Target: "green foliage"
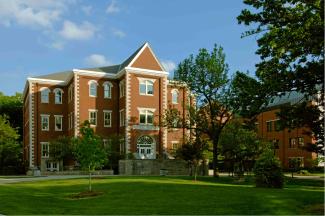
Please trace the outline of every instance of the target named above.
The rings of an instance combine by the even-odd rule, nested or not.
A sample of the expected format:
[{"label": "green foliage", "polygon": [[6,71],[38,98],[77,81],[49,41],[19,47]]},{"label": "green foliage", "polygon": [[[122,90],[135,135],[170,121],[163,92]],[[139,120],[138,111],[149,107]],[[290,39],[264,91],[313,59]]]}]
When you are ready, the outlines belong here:
[{"label": "green foliage", "polygon": [[231,90],[229,80],[227,76],[228,70],[228,66],[225,61],[225,55],[222,47],[215,46],[211,52],[205,49],[200,49],[198,54],[195,57],[191,55],[180,63],[176,69],[174,79],[186,84],[196,97],[196,106],[188,109],[186,120],[175,116],[180,115],[169,110],[170,116],[170,123],[174,128],[176,120],[176,126],[178,127],[182,126],[189,129],[195,128],[196,131],[209,137],[212,142],[214,176],[218,175],[217,171],[218,149],[218,139],[223,128],[239,107],[239,101]]},{"label": "green foliage", "polygon": [[19,136],[16,129],[12,128],[9,121],[7,117],[5,116],[0,115],[0,172],[5,170],[11,167],[15,169],[20,169],[22,165],[22,150],[20,145],[18,141]]},{"label": "green foliage", "polygon": [[[234,119],[227,124],[221,134],[219,141],[219,143],[222,155],[224,156],[226,161],[231,162],[234,166],[232,166],[233,171],[239,174],[243,175],[245,167],[244,166],[244,162],[251,162],[250,164],[254,164],[256,157],[261,153],[263,149],[257,136],[256,132],[251,130],[245,129],[240,121]],[[234,170],[235,165],[238,170]]]},{"label": "green foliage", "polygon": [[63,162],[68,159],[73,159],[74,145],[73,141],[70,137],[64,136],[60,136],[56,139],[51,141],[50,144],[50,149],[49,154],[50,158],[54,160],[55,161],[59,161],[63,160]]},{"label": "green foliage", "polygon": [[263,84],[265,93],[273,96],[282,93],[296,91],[303,93],[309,101],[311,98],[318,103],[312,107],[305,103],[283,108],[282,113],[283,120],[292,127],[309,127],[312,131],[317,141],[317,145],[310,145],[309,150],[324,154],[324,107],[325,103],[324,98],[324,0],[275,0],[271,1],[257,0],[244,0],[244,3],[251,7],[251,10],[245,8],[237,18],[239,23],[254,26],[252,30],[245,32],[244,36],[256,35],[259,49],[255,52],[261,56],[261,62],[256,65],[257,69],[256,74]]},{"label": "green foliage", "polygon": [[[125,156],[121,154],[120,149],[121,139],[122,137],[118,135],[114,134],[116,135],[111,135],[107,138],[108,142],[107,145],[104,145],[104,150],[106,153],[108,161],[107,162],[107,166],[111,169],[113,169],[116,174],[118,171],[118,164],[119,160],[123,159]],[[130,159],[132,159],[133,154],[128,155],[129,160]]]},{"label": "green foliage", "polygon": [[20,93],[16,93],[15,95],[11,96],[4,95],[1,91],[0,94],[0,115],[6,115],[9,119],[11,127],[16,128],[19,135],[20,135],[18,139],[22,141],[23,135],[23,107],[22,94]]},{"label": "green foliage", "polygon": [[76,141],[77,143],[75,149],[75,156],[81,167],[90,171],[94,171],[97,168],[101,168],[107,160],[105,151],[104,150],[101,145],[102,142],[99,136],[95,135],[93,130],[90,126],[90,123],[86,120],[81,127],[80,129],[81,137],[79,137]]},{"label": "green foliage", "polygon": [[276,158],[271,150],[267,150],[261,154],[260,158],[256,161],[254,169],[256,187],[265,187],[278,188],[282,188],[284,183],[284,177],[282,171],[281,164],[278,158]]}]

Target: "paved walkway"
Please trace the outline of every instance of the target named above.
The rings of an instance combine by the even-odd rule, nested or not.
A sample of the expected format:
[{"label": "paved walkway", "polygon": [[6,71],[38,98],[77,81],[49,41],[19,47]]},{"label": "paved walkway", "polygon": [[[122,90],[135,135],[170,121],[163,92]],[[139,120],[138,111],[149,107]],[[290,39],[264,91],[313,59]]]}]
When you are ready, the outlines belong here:
[{"label": "paved walkway", "polygon": [[[28,182],[41,181],[45,180],[64,179],[83,178],[87,178],[89,176],[87,175],[63,175],[57,176],[55,175],[51,176],[53,175],[49,176],[31,177],[12,177],[8,176],[8,178],[0,178],[0,184],[8,184],[13,183]],[[92,176],[95,177],[96,177],[96,175]],[[101,176],[103,176],[102,174]]]}]

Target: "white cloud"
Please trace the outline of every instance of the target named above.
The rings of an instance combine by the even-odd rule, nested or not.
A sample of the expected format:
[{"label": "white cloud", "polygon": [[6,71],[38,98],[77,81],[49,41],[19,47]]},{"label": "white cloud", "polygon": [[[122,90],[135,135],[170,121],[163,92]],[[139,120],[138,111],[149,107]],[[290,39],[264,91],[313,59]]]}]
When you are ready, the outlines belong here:
[{"label": "white cloud", "polygon": [[110,14],[114,13],[118,13],[120,10],[120,9],[117,5],[117,4],[116,0],[112,0],[110,4],[108,6],[106,10],[106,13]]},{"label": "white cloud", "polygon": [[92,11],[93,7],[92,9],[92,6],[88,5],[89,6],[82,6],[81,9],[86,15],[90,15]]},{"label": "white cloud", "polygon": [[59,50],[63,50],[64,46],[64,43],[60,41],[56,41],[54,42],[49,46],[52,48]]},{"label": "white cloud", "polygon": [[162,60],[161,63],[167,72],[172,72],[176,69],[176,65],[173,61],[169,60]]},{"label": "white cloud", "polygon": [[105,56],[98,54],[93,54],[85,58],[85,63],[89,66],[95,67],[104,66],[112,65],[112,62],[107,59],[106,58]]},{"label": "white cloud", "polygon": [[59,33],[63,38],[71,40],[86,40],[92,38],[95,34],[97,30],[97,28],[92,24],[88,22],[84,22],[80,25],[78,25],[68,20],[65,20],[63,24],[63,28],[62,29]]},{"label": "white cloud", "polygon": [[8,27],[15,23],[20,25],[34,27],[39,27],[48,28],[52,27],[54,23],[61,19],[61,15],[67,10],[68,5],[75,1],[71,0],[69,1],[61,0],[26,0],[0,0],[0,23]]},{"label": "white cloud", "polygon": [[113,35],[117,36],[119,38],[124,38],[126,35],[126,33],[120,30],[116,29],[112,29],[112,31]]}]

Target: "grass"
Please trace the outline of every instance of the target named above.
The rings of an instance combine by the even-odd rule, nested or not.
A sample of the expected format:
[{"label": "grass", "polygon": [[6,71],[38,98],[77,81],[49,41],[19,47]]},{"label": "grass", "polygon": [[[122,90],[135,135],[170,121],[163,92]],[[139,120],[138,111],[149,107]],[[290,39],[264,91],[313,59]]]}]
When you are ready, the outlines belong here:
[{"label": "grass", "polygon": [[93,179],[93,189],[98,192],[104,192],[101,196],[78,199],[70,199],[75,194],[87,190],[88,183],[87,179],[56,180],[0,185],[0,214],[8,215],[13,214],[113,214],[128,214],[181,214],[185,215],[196,214],[246,214],[250,215],[257,214],[288,214],[292,215],[301,214],[318,214],[323,215],[324,207],[324,182],[322,181],[296,179],[289,181],[284,189],[255,188],[252,183],[252,179],[248,177],[247,181],[238,182],[228,176],[217,179],[210,177],[200,177],[196,183],[188,177],[113,177]]}]

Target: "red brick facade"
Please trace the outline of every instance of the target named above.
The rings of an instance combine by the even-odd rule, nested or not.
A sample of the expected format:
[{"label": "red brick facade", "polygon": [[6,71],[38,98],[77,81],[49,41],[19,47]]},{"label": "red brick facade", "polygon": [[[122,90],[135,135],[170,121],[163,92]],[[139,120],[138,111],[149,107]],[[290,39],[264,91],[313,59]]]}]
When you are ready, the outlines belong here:
[{"label": "red brick facade", "polygon": [[[93,127],[96,133],[105,139],[114,134],[124,137],[121,148],[125,155],[132,154],[138,158],[154,159],[158,157],[163,157],[164,153],[182,144],[183,136],[187,131],[181,129],[172,131],[159,126],[161,122],[161,117],[167,107],[172,106],[178,108],[183,114],[188,92],[184,87],[169,84],[168,75],[155,56],[147,42],[141,47],[128,59],[120,65],[108,67],[81,70],[77,69],[70,71],[31,78],[27,81],[24,93],[24,159],[28,161],[30,169],[37,168],[44,170],[48,169],[55,170],[63,164],[53,164],[48,161],[47,151],[51,151],[49,142],[61,135],[70,136],[78,136],[80,124],[87,120],[93,121]],[[172,96],[173,92],[177,92],[177,103],[172,104]],[[56,94],[59,90],[62,95]]]}]

